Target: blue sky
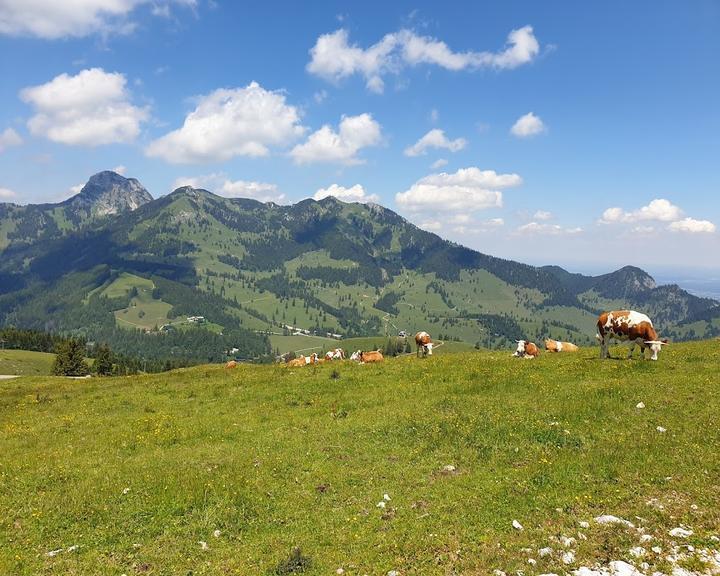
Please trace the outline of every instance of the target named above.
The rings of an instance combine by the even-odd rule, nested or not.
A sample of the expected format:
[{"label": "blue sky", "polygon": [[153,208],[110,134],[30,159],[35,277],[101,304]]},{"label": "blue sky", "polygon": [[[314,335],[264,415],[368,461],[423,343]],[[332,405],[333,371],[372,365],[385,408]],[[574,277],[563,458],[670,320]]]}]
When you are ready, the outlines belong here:
[{"label": "blue sky", "polygon": [[345,200],[376,201],[444,237],[491,254],[536,264],[556,263],[581,271],[601,271],[630,263],[647,269],[720,268],[719,158],[720,146],[720,4],[712,0],[688,2],[455,2],[210,2],[206,0],[77,0],[70,9],[53,0],[0,0],[0,200],[21,203],[51,202],[67,198],[96,171],[115,168],[141,181],[156,198],[187,182],[226,196],[246,196],[287,203],[331,193]]}]

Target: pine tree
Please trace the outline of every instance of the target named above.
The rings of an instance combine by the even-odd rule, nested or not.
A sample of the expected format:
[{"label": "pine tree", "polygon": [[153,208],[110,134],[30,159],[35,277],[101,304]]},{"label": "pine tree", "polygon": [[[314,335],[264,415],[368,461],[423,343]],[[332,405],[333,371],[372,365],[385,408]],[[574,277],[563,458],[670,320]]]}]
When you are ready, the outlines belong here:
[{"label": "pine tree", "polygon": [[111,350],[106,344],[101,344],[98,348],[94,366],[95,372],[99,375],[111,375],[113,370],[113,362]]},{"label": "pine tree", "polygon": [[89,372],[89,368],[84,358],[84,345],[79,341],[74,339],[70,339],[58,345],[56,358],[51,372],[55,375],[70,376],[86,376]]}]

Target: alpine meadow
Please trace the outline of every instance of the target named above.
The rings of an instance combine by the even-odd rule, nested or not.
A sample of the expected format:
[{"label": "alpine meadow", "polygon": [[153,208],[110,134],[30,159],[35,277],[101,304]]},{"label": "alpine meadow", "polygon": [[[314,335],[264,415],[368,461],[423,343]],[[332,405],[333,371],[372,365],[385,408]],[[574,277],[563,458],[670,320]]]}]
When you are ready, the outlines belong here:
[{"label": "alpine meadow", "polygon": [[720,6],[711,0],[561,5],[527,1],[434,3],[426,0],[233,3],[226,0],[83,0],[73,2],[0,0],[0,354],[0,576],[252,576],[720,576],[720,249],[717,154],[720,149]]}]

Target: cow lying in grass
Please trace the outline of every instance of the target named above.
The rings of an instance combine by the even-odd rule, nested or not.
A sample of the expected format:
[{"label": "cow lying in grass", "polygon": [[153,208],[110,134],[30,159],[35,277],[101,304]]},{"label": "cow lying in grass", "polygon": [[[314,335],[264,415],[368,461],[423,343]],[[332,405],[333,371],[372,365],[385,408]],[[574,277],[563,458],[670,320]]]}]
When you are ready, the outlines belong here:
[{"label": "cow lying in grass", "polygon": [[350,359],[361,363],[365,363],[382,362],[384,358],[381,350],[372,351],[364,352],[362,350],[358,350],[351,355]]},{"label": "cow lying in grass", "polygon": [[568,342],[564,342],[550,339],[545,339],[545,349],[550,352],[574,352],[578,351],[578,346],[572,343]]},{"label": "cow lying in grass", "polygon": [[608,349],[610,338],[629,342],[630,347],[628,358],[632,358],[633,352],[636,345],[640,345],[640,356],[645,359],[645,348],[652,350],[651,360],[656,360],[663,345],[667,345],[667,339],[659,340],[651,320],[644,314],[627,310],[603,312],[598,318],[597,325],[598,332],[597,336],[601,346],[601,358],[608,358],[610,353]]},{"label": "cow lying in grass", "polygon": [[288,361],[286,364],[287,367],[299,367],[304,366],[310,364],[314,364],[318,363],[318,355],[315,353],[313,353],[309,356],[301,356],[297,358]]},{"label": "cow lying in grass", "polygon": [[325,355],[325,360],[345,360],[345,354],[344,350],[340,348],[335,348],[337,349],[327,351]]},{"label": "cow lying in grass", "polygon": [[526,359],[530,359],[534,358],[538,356],[540,352],[538,347],[534,343],[523,340],[517,340],[518,345],[516,350],[513,356],[522,357]]}]

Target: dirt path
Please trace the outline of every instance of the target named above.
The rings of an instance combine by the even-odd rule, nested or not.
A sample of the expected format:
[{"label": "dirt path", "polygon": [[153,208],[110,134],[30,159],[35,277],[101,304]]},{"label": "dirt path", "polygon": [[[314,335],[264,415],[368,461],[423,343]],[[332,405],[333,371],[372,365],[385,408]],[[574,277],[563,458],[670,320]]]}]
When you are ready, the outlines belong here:
[{"label": "dirt path", "polygon": [[18,375],[0,375],[0,380],[5,380],[17,378],[20,376]]}]

